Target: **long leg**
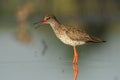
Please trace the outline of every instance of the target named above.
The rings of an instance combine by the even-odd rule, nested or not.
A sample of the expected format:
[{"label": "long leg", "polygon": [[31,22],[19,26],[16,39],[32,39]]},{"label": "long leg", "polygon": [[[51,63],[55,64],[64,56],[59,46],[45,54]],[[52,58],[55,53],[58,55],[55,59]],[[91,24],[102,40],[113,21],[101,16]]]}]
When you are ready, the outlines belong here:
[{"label": "long leg", "polygon": [[74,75],[74,80],[77,80],[78,72],[78,53],[76,47],[73,47],[74,51],[74,56],[72,64],[73,65]]},{"label": "long leg", "polygon": [[78,64],[75,64],[73,69],[74,71],[74,80],[77,80],[78,72]]},{"label": "long leg", "polygon": [[74,59],[73,63],[76,64],[78,64],[78,53],[76,47],[73,47],[74,51]]}]

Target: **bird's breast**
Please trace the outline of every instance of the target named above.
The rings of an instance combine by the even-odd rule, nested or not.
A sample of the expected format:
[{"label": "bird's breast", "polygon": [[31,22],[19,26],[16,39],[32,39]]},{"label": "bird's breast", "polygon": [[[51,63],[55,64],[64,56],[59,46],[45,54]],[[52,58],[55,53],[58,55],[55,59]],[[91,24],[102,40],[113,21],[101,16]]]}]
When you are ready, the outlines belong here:
[{"label": "bird's breast", "polygon": [[68,45],[74,46],[86,44],[85,43],[84,41],[79,41],[70,39],[68,35],[67,34],[63,32],[64,33],[56,33],[56,36],[64,43]]}]

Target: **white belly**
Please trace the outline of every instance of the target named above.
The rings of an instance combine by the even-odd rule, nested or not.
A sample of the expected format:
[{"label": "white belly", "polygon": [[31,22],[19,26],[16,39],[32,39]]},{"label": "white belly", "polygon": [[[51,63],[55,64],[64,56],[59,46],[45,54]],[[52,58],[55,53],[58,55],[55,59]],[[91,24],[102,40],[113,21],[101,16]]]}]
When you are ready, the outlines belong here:
[{"label": "white belly", "polygon": [[66,35],[57,35],[57,36],[63,43],[73,46],[82,45],[86,43],[82,41],[75,41],[74,39],[74,41],[71,39]]}]

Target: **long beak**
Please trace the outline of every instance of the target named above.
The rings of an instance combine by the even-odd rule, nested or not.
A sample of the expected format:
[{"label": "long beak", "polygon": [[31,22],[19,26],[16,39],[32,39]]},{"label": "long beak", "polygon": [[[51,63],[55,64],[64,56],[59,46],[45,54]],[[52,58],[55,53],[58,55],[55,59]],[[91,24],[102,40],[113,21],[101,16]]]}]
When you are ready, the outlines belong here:
[{"label": "long beak", "polygon": [[33,23],[36,27],[34,28],[36,29],[40,27],[40,25],[45,24],[46,24],[46,21],[44,20],[41,21]]},{"label": "long beak", "polygon": [[34,26],[35,24],[35,29],[39,28],[41,24],[40,25],[40,21],[38,22],[33,23]]},{"label": "long beak", "polygon": [[38,22],[33,23],[33,25],[37,25],[40,24],[40,21]]}]

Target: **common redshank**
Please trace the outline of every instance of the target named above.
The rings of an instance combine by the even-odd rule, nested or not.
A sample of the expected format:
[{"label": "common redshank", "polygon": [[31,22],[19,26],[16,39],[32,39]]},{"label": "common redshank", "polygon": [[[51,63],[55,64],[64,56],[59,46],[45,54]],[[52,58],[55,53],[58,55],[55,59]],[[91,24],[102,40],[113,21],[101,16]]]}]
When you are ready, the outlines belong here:
[{"label": "common redshank", "polygon": [[98,43],[105,42],[105,41],[99,38],[95,37],[89,35],[79,28],[75,26],[65,25],[60,23],[53,14],[48,14],[48,16],[47,14],[41,22],[43,24],[50,24],[50,25],[52,28],[58,39],[59,39],[64,43],[73,47],[74,53],[74,57],[72,63],[73,68],[74,72],[74,80],[77,80],[78,72],[78,55],[77,48],[75,47],[86,44],[87,43]]}]

